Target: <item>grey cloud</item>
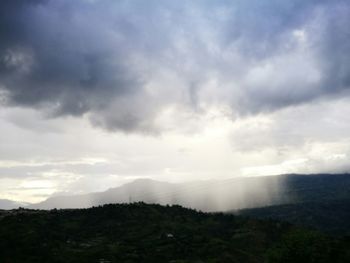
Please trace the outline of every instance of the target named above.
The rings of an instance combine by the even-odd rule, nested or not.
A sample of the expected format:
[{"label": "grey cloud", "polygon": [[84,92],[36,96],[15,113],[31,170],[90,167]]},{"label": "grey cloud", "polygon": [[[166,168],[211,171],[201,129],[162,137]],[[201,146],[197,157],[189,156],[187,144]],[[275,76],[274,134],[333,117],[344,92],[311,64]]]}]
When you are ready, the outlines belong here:
[{"label": "grey cloud", "polygon": [[[6,28],[2,31],[2,39],[7,39],[1,48],[1,69],[0,76],[2,85],[8,93],[8,103],[34,107],[48,108],[56,115],[80,115],[90,111],[102,109],[109,105],[114,97],[125,97],[132,96],[135,91],[143,86],[139,76],[127,68],[127,53],[118,41],[111,41],[113,31],[112,24],[98,25],[89,22],[89,17],[92,10],[89,10],[80,17],[75,6],[61,1],[62,6],[52,2],[44,3],[25,3],[17,0],[17,5],[1,7],[2,12],[9,12],[8,17],[2,19],[1,23]],[[115,114],[124,114],[122,111]],[[95,14],[94,20],[98,19]]]},{"label": "grey cloud", "polygon": [[301,150],[309,147],[313,144],[321,143],[328,146],[326,148],[330,150],[332,144],[338,144],[347,147],[334,150],[337,152],[348,152],[349,138],[350,124],[350,110],[348,106],[350,102],[349,98],[325,101],[282,110],[269,114],[267,120],[256,118],[242,120],[241,125],[232,131],[232,145],[235,150],[243,153],[259,151],[265,151],[269,149],[277,150],[281,156],[288,155],[294,150]]},{"label": "grey cloud", "polygon": [[[50,116],[81,115],[88,114],[93,124],[111,130],[154,132],[159,128],[155,120],[160,112],[169,105],[180,104],[191,107],[196,112],[200,103],[213,101],[230,105],[234,112],[246,114],[273,110],[347,92],[350,79],[350,66],[348,56],[350,49],[350,5],[345,1],[276,1],[199,1],[185,2],[163,1],[117,1],[104,0],[94,1],[25,1],[17,0],[0,2],[0,88],[7,94],[7,104],[38,108]],[[304,30],[307,35],[307,48],[290,37],[294,30]],[[213,78],[216,84],[211,89],[210,96],[205,94],[204,88]]]},{"label": "grey cloud", "polygon": [[319,33],[328,36],[319,40],[321,48],[320,56],[324,63],[324,71],[327,72],[325,79],[326,79],[325,83],[327,90],[337,90],[345,88],[349,90],[350,84],[350,60],[348,55],[350,52],[350,29],[348,25],[350,24],[350,5],[346,2],[342,2],[341,4],[329,7],[328,10],[324,10],[325,21],[323,30]]}]

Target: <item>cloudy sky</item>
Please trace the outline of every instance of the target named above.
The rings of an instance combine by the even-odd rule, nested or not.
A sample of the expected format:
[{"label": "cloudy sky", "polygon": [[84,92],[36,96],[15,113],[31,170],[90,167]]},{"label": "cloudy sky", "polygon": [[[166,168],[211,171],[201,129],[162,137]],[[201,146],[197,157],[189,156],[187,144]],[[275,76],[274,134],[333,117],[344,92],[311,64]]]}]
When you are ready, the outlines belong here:
[{"label": "cloudy sky", "polygon": [[171,182],[291,173],[342,172],[350,170],[350,4],[348,0],[238,0],[194,1],[148,0],[12,0],[0,2],[0,198],[34,202],[59,193],[80,193],[104,190],[138,178],[151,178]]}]

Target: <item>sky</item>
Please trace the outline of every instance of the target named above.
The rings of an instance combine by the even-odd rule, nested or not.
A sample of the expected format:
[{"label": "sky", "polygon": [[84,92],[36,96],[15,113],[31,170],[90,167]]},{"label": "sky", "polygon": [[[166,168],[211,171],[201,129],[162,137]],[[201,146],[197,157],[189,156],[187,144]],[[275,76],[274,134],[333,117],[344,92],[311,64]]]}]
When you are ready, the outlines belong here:
[{"label": "sky", "polygon": [[172,182],[231,178],[239,176],[256,176],[292,173],[337,173],[350,171],[350,2],[345,0],[234,0],[198,1],[142,0],[13,0],[0,2],[0,198],[29,202],[38,202],[52,195],[85,193],[105,190],[139,178],[148,178]]}]

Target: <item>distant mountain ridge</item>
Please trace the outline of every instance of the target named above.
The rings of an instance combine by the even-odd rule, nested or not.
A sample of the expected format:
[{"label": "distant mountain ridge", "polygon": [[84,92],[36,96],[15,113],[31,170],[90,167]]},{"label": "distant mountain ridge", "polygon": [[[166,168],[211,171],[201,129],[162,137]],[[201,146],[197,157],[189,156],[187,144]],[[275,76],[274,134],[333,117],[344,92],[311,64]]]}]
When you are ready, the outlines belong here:
[{"label": "distant mountain ridge", "polygon": [[350,236],[350,198],[348,199],[344,199],[324,201],[277,205],[258,208],[244,209],[239,211],[235,211],[234,214],[236,214],[247,217],[260,219],[264,220],[269,219],[278,220],[291,223],[295,225],[311,228],[313,228],[326,233],[339,236]]},{"label": "distant mountain ridge", "polygon": [[68,208],[84,208],[111,203],[126,203],[142,201],[147,203],[170,204],[175,204],[204,211],[224,211],[269,206],[274,205],[331,200],[350,198],[350,174],[327,174],[305,175],[291,174],[287,175],[262,177],[237,178],[220,181],[201,181],[176,184],[145,179],[139,179],[116,188],[111,188],[106,191],[81,195],[52,197],[42,202],[28,206],[28,208],[39,209]]},{"label": "distant mountain ridge", "polygon": [[315,202],[348,199],[350,198],[350,174],[318,174],[310,175],[290,174],[286,175],[259,177],[237,178],[219,181],[198,181],[187,183],[181,183],[177,184],[146,179],[138,179],[134,181],[123,185],[119,187],[111,188],[103,192],[98,192],[79,195],[60,196],[50,197],[45,201],[34,204],[27,204],[4,199],[0,199],[0,209],[15,209],[19,207],[25,207],[35,209],[86,208],[111,203],[129,203],[141,201],[146,203],[171,204],[177,204],[187,207],[205,211],[226,211],[286,204],[293,204],[307,202]]},{"label": "distant mountain ridge", "polygon": [[14,201],[6,199],[0,199],[0,209],[7,210],[16,209],[20,207],[23,207],[28,205],[27,203],[19,202]]},{"label": "distant mountain ridge", "polygon": [[261,219],[269,219],[286,221],[296,225],[307,227],[311,227],[330,234],[339,235],[350,236],[350,174],[339,174],[329,175],[325,174],[323,175],[304,176],[298,175],[294,175],[286,177],[285,185],[291,200],[289,203],[256,208],[245,209],[231,212],[249,217]]},{"label": "distant mountain ridge", "polygon": [[124,185],[102,192],[71,196],[58,196],[49,198],[42,202],[28,206],[28,208],[37,209],[70,208],[84,208],[111,203],[126,203],[142,201],[147,203],[170,204],[177,204],[186,207],[198,209],[204,211],[223,211],[234,208],[258,207],[278,203],[282,198],[280,194],[282,180],[278,177],[262,178],[256,177],[254,178],[238,178],[221,181],[206,181],[176,184],[172,183],[156,181],[148,179],[140,179]]}]

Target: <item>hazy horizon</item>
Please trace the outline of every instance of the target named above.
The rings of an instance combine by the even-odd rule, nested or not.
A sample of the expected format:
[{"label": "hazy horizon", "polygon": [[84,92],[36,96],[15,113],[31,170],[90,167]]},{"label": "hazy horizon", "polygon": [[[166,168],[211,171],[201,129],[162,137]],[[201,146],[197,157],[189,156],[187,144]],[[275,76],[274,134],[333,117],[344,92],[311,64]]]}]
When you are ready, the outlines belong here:
[{"label": "hazy horizon", "polygon": [[[120,184],[112,185],[106,188],[95,191],[77,192],[61,191],[63,192],[56,192],[48,196],[33,202],[24,202],[23,200],[7,199],[0,199],[1,200],[5,200],[17,202],[22,203],[24,206],[32,204],[37,204],[50,199],[51,198],[70,197],[83,196],[93,194],[98,194],[107,192],[111,190],[119,189],[129,185],[154,182],[152,183],[159,183],[170,184],[176,186],[182,186],[191,189],[191,185],[196,184],[209,184],[204,188],[208,188],[210,191],[210,185],[213,183],[217,183],[221,184],[229,181],[233,182],[247,179],[262,179],[262,181],[271,177],[283,177],[288,174],[282,174],[280,175],[274,175],[252,176],[244,177],[240,176],[228,178],[213,179],[204,179],[184,181],[170,181],[153,179],[150,177],[143,177],[130,179],[129,181]],[[275,190],[277,191],[282,190],[277,187],[275,188],[271,187],[265,190]],[[143,200],[132,200],[137,202]],[[142,184],[139,190],[142,191]],[[306,176],[311,176],[314,174],[309,174]],[[247,198],[249,196],[243,196],[239,196]],[[128,198],[127,193],[124,197]]]}]

